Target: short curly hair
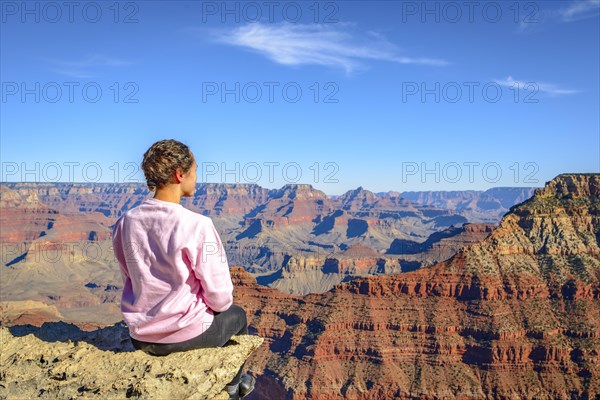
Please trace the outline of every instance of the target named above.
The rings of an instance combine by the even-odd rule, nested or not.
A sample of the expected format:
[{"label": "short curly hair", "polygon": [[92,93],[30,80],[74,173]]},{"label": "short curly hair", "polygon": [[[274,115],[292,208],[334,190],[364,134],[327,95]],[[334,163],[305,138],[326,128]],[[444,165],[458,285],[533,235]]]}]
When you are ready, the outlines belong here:
[{"label": "short curly hair", "polygon": [[144,154],[141,166],[147,181],[147,185],[150,191],[154,191],[156,188],[160,188],[169,183],[174,172],[179,168],[185,173],[189,172],[193,164],[193,156],[188,146],[174,139],[166,139],[154,143]]}]

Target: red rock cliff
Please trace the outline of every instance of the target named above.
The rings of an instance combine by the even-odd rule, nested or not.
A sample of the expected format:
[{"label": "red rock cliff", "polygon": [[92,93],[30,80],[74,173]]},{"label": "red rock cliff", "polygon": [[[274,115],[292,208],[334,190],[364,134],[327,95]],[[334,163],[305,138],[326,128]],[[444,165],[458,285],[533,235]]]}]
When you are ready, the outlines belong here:
[{"label": "red rock cliff", "polygon": [[531,199],[512,208],[495,231],[481,242],[463,248],[447,261],[409,273],[361,278],[337,286],[329,292],[301,297],[285,296],[274,290],[257,286],[242,269],[233,270],[236,281],[236,302],[247,309],[252,328],[268,342],[248,363],[264,373],[264,386],[289,399],[341,399],[456,398],[460,399],[513,398],[593,399],[600,395],[600,300],[600,264],[599,247],[600,227],[599,174],[558,175]]}]

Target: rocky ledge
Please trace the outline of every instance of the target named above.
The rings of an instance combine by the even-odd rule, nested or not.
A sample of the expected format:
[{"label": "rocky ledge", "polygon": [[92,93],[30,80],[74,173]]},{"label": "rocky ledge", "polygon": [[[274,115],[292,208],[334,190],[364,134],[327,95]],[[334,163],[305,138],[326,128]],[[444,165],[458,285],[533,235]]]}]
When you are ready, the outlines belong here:
[{"label": "rocky ledge", "polygon": [[[235,375],[241,365],[264,341],[261,337],[249,335],[235,336],[222,348],[201,349],[177,353],[162,357],[151,356],[141,351],[135,351],[126,337],[126,328],[119,324],[93,332],[78,331],[72,324],[52,323],[39,328],[28,328],[35,333],[26,334],[27,327],[0,328],[0,398],[7,399],[40,398],[64,399],[81,398],[114,399],[118,398],[228,399],[224,387]],[[61,341],[69,330],[80,332],[74,336],[76,341]]]}]

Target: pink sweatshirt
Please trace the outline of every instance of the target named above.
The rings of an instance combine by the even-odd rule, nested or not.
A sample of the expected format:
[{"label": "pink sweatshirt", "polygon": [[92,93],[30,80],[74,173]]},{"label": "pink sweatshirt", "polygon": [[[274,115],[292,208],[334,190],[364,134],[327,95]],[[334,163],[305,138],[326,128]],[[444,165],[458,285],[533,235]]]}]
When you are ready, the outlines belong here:
[{"label": "pink sweatshirt", "polygon": [[177,343],[196,337],[208,329],[214,318],[213,311],[220,312],[227,310],[233,304],[233,287],[226,255],[219,236],[210,218],[185,208],[179,204],[147,197],[140,205],[129,210],[117,220],[113,228],[113,249],[120,266],[124,284],[121,305],[121,312],[133,338],[141,341],[155,343]]}]

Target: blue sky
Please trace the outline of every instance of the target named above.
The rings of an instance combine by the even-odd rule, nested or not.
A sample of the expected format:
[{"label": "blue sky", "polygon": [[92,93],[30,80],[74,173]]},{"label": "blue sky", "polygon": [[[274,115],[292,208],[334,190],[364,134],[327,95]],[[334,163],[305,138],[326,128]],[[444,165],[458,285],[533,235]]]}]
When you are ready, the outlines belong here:
[{"label": "blue sky", "polygon": [[435,2],[408,1],[270,2],[198,2],[170,1],[104,2],[79,2],[71,9],[62,2],[2,2],[1,45],[1,135],[2,181],[123,182],[144,181],[139,166],[144,151],[156,140],[174,138],[189,145],[199,162],[199,182],[247,182],[274,189],[288,183],[309,183],[329,194],[340,194],[360,186],[372,191],[439,190],[482,190],[498,186],[540,186],[562,172],[600,172],[599,79],[599,0],[535,2]]}]

